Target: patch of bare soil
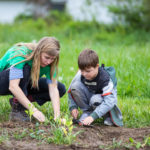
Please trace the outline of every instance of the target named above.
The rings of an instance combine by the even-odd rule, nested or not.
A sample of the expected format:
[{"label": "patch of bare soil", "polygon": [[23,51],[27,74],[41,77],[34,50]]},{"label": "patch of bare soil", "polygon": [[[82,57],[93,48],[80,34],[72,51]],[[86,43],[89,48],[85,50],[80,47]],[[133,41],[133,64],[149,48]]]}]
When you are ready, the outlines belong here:
[{"label": "patch of bare soil", "polygon": [[[111,150],[113,149],[118,150],[125,150],[125,144],[129,143],[129,139],[130,137],[134,139],[137,142],[143,143],[144,139],[144,137],[146,137],[150,135],[150,127],[142,128],[131,128],[117,127],[99,126],[95,125],[90,127],[77,126],[75,127],[73,132],[75,133],[79,131],[82,131],[78,135],[75,141],[72,145],[58,145],[52,144],[40,143],[40,140],[32,139],[31,137],[27,136],[17,140],[18,139],[14,138],[14,133],[18,132],[25,131],[26,128],[31,128],[31,129],[35,128],[35,124],[29,123],[8,122],[4,122],[6,123],[0,123],[0,136],[2,137],[3,134],[7,132],[9,136],[9,138],[8,139],[3,141],[0,145],[0,150],[52,150],[64,150],[62,149],[69,150],[102,150],[109,146]],[[114,142],[115,139],[115,143],[120,143],[118,142],[122,141],[121,144],[123,146],[118,147],[120,148],[114,147],[113,148]],[[40,128],[46,132],[48,132],[48,126],[40,126]],[[141,148],[141,150],[150,150],[150,147],[146,146],[148,147]],[[135,147],[131,147],[132,150],[136,149]]]}]

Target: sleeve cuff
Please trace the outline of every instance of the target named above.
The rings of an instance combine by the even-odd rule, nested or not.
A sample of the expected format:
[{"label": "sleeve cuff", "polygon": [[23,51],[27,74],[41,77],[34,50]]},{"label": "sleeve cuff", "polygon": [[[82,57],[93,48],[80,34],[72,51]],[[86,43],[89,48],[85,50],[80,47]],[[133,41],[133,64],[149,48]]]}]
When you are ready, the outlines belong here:
[{"label": "sleeve cuff", "polygon": [[52,82],[52,80],[48,79],[47,80],[47,84],[51,84]]},{"label": "sleeve cuff", "polygon": [[10,67],[9,76],[9,80],[19,79],[23,78],[23,71],[24,70],[20,69],[14,67]]},{"label": "sleeve cuff", "polygon": [[93,114],[92,112],[90,116],[95,120],[99,118],[99,117],[96,112],[93,112]]}]

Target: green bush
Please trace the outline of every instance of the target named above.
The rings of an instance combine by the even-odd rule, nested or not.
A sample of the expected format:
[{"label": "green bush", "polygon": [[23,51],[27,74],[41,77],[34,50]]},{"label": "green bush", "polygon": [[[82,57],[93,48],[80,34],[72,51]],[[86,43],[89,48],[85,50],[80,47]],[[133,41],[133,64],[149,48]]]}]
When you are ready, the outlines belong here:
[{"label": "green bush", "polygon": [[148,30],[150,29],[150,1],[148,0],[125,0],[119,1],[121,0],[115,0],[117,1],[117,5],[111,5],[108,7],[111,12],[118,16],[115,23],[121,24],[120,23],[120,22],[129,28],[135,29],[136,28]]}]

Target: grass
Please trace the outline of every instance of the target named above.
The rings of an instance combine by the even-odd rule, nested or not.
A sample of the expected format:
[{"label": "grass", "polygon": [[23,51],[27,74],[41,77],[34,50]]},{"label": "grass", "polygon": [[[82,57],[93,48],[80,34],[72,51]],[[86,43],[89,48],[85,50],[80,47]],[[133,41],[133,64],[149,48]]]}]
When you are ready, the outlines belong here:
[{"label": "grass", "polygon": [[9,136],[7,131],[4,129],[3,131],[0,127],[0,134],[1,132],[0,139],[0,146],[4,141],[9,140]]},{"label": "grass", "polygon": [[122,140],[121,140],[117,142],[115,138],[113,139],[112,144],[113,145],[101,146],[99,148],[107,150],[116,149],[129,149],[129,150],[137,148],[135,149],[141,149],[142,147],[142,149],[146,147],[146,146],[150,146],[150,137],[145,137],[143,141],[141,142],[136,141],[132,138],[129,138],[129,142],[123,143]]},{"label": "grass", "polygon": [[149,115],[150,117],[150,105],[149,105],[150,103],[148,97],[147,99],[145,98],[140,98],[142,99],[136,98],[128,98],[130,97],[124,98],[120,98],[119,96],[119,104],[118,104],[120,109],[122,110],[123,116],[124,124],[126,127],[130,127],[134,128],[139,127],[149,126],[150,124]]},{"label": "grass", "polygon": [[[60,40],[61,46],[60,60],[59,69],[59,75],[58,80],[66,85],[66,88],[68,88],[71,81],[76,73],[78,69],[77,64],[77,59],[79,54],[82,50],[86,48],[90,48],[96,51],[99,56],[100,64],[103,63],[107,66],[114,66],[116,69],[116,73],[118,81],[118,104],[123,114],[125,127],[141,127],[150,126],[150,119],[149,121],[150,112],[150,56],[149,52],[150,42],[149,36],[150,32],[140,31],[134,31],[136,30],[129,31],[125,29],[120,27],[113,29],[106,27],[98,25],[98,26],[93,23],[85,23],[69,21],[64,23],[54,24],[56,23],[48,24],[44,20],[40,19],[36,21],[31,20],[27,20],[22,22],[17,22],[11,25],[7,24],[4,25],[0,24],[0,56],[3,56],[4,52],[15,43],[20,42],[25,42],[38,41],[41,37],[46,36],[53,36]],[[8,100],[10,96],[2,96],[0,99],[0,121],[7,121],[9,117],[10,108]],[[52,120],[53,113],[51,103],[47,103],[38,108],[46,115],[48,119]],[[61,113],[69,115],[67,100],[67,93],[61,100]],[[48,140],[51,142],[52,138]],[[57,133],[60,131],[56,131]]]}]

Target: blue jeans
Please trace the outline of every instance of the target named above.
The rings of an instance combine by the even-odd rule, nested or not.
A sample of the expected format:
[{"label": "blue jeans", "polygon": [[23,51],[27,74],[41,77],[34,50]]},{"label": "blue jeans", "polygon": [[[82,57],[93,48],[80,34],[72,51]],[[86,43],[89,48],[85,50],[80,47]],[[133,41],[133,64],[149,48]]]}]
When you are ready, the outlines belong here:
[{"label": "blue jeans", "polygon": [[[36,102],[40,105],[43,105],[45,102],[50,101],[49,92],[48,86],[46,78],[40,78],[39,81],[39,90],[35,88],[31,88],[31,84],[30,77],[31,67],[27,64],[26,64],[23,69],[23,77],[20,81],[19,87],[20,87],[26,96],[31,95]],[[12,95],[12,94],[9,90],[9,69],[7,69],[0,72],[0,95]],[[66,90],[65,85],[59,82],[58,81],[57,85],[60,97],[62,97],[66,92]]]}]

